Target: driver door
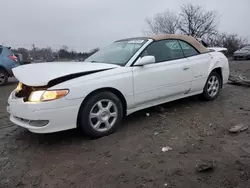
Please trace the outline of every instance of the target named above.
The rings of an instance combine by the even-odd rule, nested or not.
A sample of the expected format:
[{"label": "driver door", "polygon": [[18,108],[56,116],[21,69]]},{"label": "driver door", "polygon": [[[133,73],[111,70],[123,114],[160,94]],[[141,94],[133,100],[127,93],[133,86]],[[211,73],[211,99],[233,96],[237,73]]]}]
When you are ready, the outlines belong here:
[{"label": "driver door", "polygon": [[185,57],[178,41],[173,39],[169,40],[156,41],[149,45],[143,53],[141,57],[147,55],[151,55],[155,57],[156,61],[154,64],[150,64],[142,66],[133,66],[134,91],[135,105],[137,106],[146,103],[153,102],[159,100],[176,96],[180,96],[188,93],[191,88],[192,77],[192,73],[189,62]]}]

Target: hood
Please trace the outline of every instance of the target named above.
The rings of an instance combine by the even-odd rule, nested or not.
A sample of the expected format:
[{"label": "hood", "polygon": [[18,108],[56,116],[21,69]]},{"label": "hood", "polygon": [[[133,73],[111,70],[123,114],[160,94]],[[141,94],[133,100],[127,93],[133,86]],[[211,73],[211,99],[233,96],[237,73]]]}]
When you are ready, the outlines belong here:
[{"label": "hood", "polygon": [[99,63],[77,62],[56,62],[52,63],[45,63],[31,64],[20,66],[16,68],[12,69],[14,76],[21,82],[26,85],[31,86],[46,86],[51,81],[59,78],[63,78],[64,81],[68,80],[66,76],[73,78],[105,70],[120,67],[120,66],[112,64]]},{"label": "hood", "polygon": [[208,47],[208,49],[219,52],[227,51],[227,48],[219,47]]}]

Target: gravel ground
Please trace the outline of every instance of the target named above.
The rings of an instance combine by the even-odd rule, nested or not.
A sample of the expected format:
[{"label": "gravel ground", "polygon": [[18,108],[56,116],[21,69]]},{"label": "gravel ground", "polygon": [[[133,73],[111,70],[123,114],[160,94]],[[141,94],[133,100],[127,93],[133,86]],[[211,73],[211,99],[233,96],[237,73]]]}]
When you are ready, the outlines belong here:
[{"label": "gravel ground", "polygon": [[[199,101],[198,97],[194,97],[169,103],[163,105],[165,112],[160,108],[152,108],[138,112],[126,118],[118,132],[112,135],[95,140],[88,139],[75,130],[43,135],[35,134],[11,124],[8,119],[5,103],[10,92],[15,86],[17,82],[13,81],[8,85],[0,88],[0,136],[0,188],[7,188],[20,187],[69,188],[73,187],[80,188],[120,188],[149,187],[156,188],[161,187],[184,188],[249,188],[250,182],[250,135],[248,130],[237,134],[229,134],[229,128],[240,123],[249,125],[250,103],[250,88],[236,85],[226,85],[217,100],[210,102]],[[237,75],[241,71],[250,67],[250,62],[244,61],[230,63],[232,73]],[[197,172],[196,166],[207,161],[213,161],[215,169],[205,172]],[[162,152],[162,147],[172,147],[170,151]],[[146,117],[146,113],[151,114]]]}]

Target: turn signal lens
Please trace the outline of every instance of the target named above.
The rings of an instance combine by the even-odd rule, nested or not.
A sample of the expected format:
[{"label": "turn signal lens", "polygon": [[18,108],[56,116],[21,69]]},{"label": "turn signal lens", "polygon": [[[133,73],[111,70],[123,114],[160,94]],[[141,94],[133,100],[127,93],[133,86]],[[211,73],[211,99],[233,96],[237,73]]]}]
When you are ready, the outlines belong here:
[{"label": "turn signal lens", "polygon": [[58,99],[67,95],[69,91],[67,90],[59,90],[47,91],[41,90],[43,91],[36,91],[32,92],[29,98],[29,101],[32,102],[36,102],[49,101]]}]

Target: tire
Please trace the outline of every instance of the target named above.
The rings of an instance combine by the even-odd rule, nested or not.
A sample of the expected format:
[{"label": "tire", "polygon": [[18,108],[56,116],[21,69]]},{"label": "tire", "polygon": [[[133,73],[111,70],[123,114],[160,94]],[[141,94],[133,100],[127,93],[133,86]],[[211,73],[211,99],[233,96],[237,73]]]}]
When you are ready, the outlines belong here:
[{"label": "tire", "polygon": [[[85,133],[92,138],[97,138],[101,137],[106,136],[115,132],[119,126],[121,121],[123,117],[123,108],[122,104],[120,100],[115,94],[108,92],[101,92],[97,94],[95,94],[89,98],[88,98],[86,102],[84,102],[80,108],[78,116],[78,128],[79,128]],[[108,104],[109,106],[111,108],[108,108]]]},{"label": "tire", "polygon": [[221,87],[222,87],[222,79],[220,75],[216,72],[211,72],[211,73],[208,78],[204,88],[203,90],[202,97],[204,100],[209,101],[215,100],[219,95]]},{"label": "tire", "polygon": [[8,81],[8,75],[6,71],[2,69],[0,69],[0,86],[2,86],[6,85],[6,84]]}]

